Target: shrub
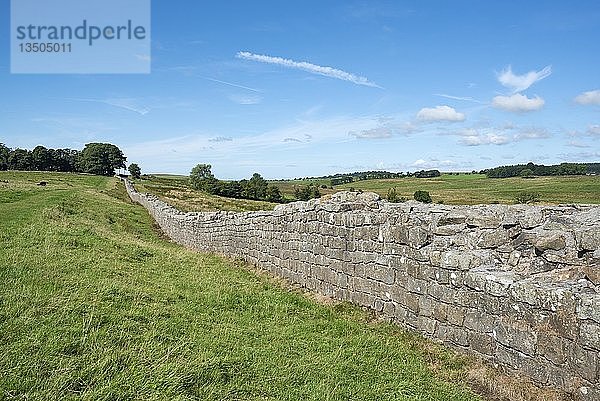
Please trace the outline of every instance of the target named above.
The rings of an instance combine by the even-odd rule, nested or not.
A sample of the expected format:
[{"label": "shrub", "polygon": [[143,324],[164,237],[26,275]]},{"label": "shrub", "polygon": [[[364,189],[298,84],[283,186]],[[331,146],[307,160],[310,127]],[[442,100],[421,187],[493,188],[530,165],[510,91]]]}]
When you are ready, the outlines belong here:
[{"label": "shrub", "polygon": [[430,195],[429,192],[420,190],[419,190],[414,193],[414,199],[420,202],[425,203],[432,203],[432,200]]},{"label": "shrub", "polygon": [[526,191],[518,194],[515,198],[515,203],[522,204],[527,204],[532,203],[539,202],[540,198],[540,197],[539,193],[533,192],[526,192]]},{"label": "shrub", "polygon": [[401,203],[406,201],[407,199],[404,197],[398,196],[395,188],[390,188],[388,191],[386,198],[388,202],[395,203]]}]

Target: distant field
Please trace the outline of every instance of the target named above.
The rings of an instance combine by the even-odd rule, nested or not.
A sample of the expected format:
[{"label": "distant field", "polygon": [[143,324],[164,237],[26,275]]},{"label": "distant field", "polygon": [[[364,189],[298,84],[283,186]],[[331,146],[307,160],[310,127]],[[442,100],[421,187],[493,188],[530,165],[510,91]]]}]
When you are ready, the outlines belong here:
[{"label": "distant field", "polygon": [[600,203],[600,176],[563,176],[528,178],[517,177],[513,178],[491,179],[479,174],[463,175],[445,175],[435,178],[409,178],[359,181],[334,187],[337,190],[348,189],[352,187],[359,190],[376,192],[385,197],[389,188],[396,188],[398,195],[411,199],[415,191],[424,190],[429,192],[434,202],[442,202],[450,204],[476,204],[497,202],[508,204],[512,204],[519,193],[525,191],[540,193],[540,202],[552,204],[565,203]]},{"label": "distant field", "polygon": [[[146,210],[129,201],[122,185],[114,178],[68,174],[0,172],[0,372],[0,400],[351,400],[464,401],[481,399],[464,385],[470,361],[395,326],[374,320],[369,313],[346,304],[323,305],[256,273],[244,264],[216,256],[192,252],[161,238]],[[44,188],[35,184],[41,180],[49,182]]]},{"label": "distant field", "polygon": [[[396,188],[397,195],[412,199],[415,190],[423,190],[430,192],[434,202],[443,202],[449,204],[475,204],[494,203],[513,204],[517,196],[523,191],[539,193],[540,204],[579,203],[600,204],[600,176],[560,176],[529,178],[517,177],[513,178],[491,179],[479,174],[471,174],[451,175],[445,174],[436,178],[410,178],[367,180],[337,186],[329,190],[329,180],[304,180],[270,181],[271,184],[277,185],[288,199],[292,199],[295,187],[308,185],[312,183],[319,186],[326,185],[326,189],[319,188],[322,195],[351,189],[376,192],[385,198],[390,188]],[[139,187],[161,196],[170,203],[186,210],[213,210],[222,207],[228,210],[247,210],[272,209],[274,205],[266,202],[247,201],[216,197],[190,190],[187,186],[187,177],[162,175],[150,182],[145,182]]]}]

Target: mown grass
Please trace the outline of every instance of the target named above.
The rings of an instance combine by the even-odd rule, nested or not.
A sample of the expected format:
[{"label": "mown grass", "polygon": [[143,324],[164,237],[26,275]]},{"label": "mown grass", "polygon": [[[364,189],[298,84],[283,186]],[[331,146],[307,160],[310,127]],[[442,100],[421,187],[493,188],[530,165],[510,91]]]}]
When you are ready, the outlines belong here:
[{"label": "mown grass", "polygon": [[[145,210],[129,202],[120,183],[111,178],[62,174],[0,172],[0,399],[12,400],[330,400],[478,400],[462,383],[466,361],[393,325],[374,321],[368,313],[345,304],[321,305],[256,273],[242,264],[216,256],[195,253],[160,238]],[[45,188],[34,185],[39,180],[49,181]]]},{"label": "mown grass", "polygon": [[419,178],[385,179],[360,181],[335,187],[336,190],[346,190],[352,187],[357,190],[376,192],[385,197],[390,188],[396,188],[397,194],[412,200],[415,191],[420,190],[429,191],[434,202],[441,202],[451,204],[486,204],[493,203],[514,204],[517,196],[523,192],[533,192],[539,194],[540,203],[550,204],[573,203],[588,203],[596,204],[600,203],[600,176],[565,176],[526,178],[517,177],[513,178],[493,179],[488,178],[484,175],[475,174],[467,175],[451,175],[445,174],[440,177],[427,179]]}]

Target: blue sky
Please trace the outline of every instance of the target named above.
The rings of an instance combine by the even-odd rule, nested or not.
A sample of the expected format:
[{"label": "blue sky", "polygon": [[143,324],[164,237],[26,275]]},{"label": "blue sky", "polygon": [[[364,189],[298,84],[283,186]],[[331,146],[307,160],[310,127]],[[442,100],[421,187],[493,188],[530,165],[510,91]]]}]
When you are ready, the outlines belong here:
[{"label": "blue sky", "polygon": [[[0,35],[0,140],[9,146],[31,148],[36,146],[82,148],[87,142],[111,142],[121,147],[130,162],[137,162],[144,172],[188,173],[196,163],[211,163],[218,178],[239,179],[257,172],[268,178],[288,178],[377,169],[404,171],[437,168],[446,171],[463,171],[531,161],[542,163],[600,162],[600,4],[596,1],[367,1],[361,2],[305,1],[210,2],[153,0],[152,5],[152,74],[43,75],[10,74],[9,35]],[[0,23],[5,34],[10,29],[9,1],[1,2]]]}]

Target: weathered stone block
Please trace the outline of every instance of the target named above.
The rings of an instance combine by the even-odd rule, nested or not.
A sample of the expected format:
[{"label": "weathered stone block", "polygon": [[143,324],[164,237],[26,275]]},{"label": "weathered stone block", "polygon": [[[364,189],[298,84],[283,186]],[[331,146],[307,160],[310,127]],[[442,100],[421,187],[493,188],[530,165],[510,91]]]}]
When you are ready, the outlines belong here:
[{"label": "weathered stone block", "polygon": [[600,351],[600,324],[593,322],[582,322],[580,328],[580,336],[582,343],[584,347]]},{"label": "weathered stone block", "polygon": [[510,347],[530,356],[535,355],[537,340],[537,334],[532,331],[530,327],[522,326],[517,326],[505,321],[503,322],[498,322],[493,328],[492,332],[494,339],[505,346]]}]

